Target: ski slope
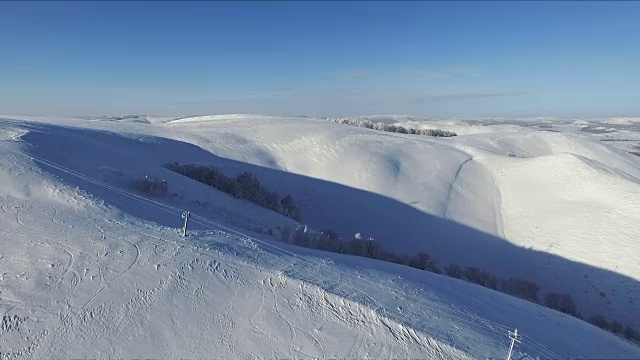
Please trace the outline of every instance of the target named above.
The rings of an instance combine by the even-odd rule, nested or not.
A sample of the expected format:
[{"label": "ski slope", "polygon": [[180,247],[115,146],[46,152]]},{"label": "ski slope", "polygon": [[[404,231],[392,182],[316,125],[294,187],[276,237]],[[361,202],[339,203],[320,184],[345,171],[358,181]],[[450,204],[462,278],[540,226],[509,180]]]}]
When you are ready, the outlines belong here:
[{"label": "ski slope", "polygon": [[[517,327],[525,336],[516,349],[517,358],[638,358],[640,348],[584,322],[534,304],[453,279],[392,264],[298,248],[272,241],[265,230],[295,224],[289,219],[228,196],[160,167],[164,161],[212,163],[231,171],[252,170],[271,188],[291,192],[303,205],[303,218],[312,226],[327,226],[343,231],[360,231],[406,251],[422,246],[445,257],[453,245],[485,247],[523,241],[530,225],[519,216],[527,210],[545,221],[543,204],[512,204],[523,195],[513,182],[566,181],[572,174],[545,175],[534,162],[550,158],[578,169],[599,187],[617,186],[624,196],[609,198],[591,190],[591,205],[623,206],[632,218],[637,162],[621,152],[567,136],[568,141],[533,132],[510,137],[473,135],[453,141],[388,134],[306,118],[278,118],[262,116],[213,116],[205,118],[132,122],[89,119],[0,119],[0,300],[4,313],[0,349],[3,358],[47,357],[188,357],[249,358],[504,358],[508,345],[507,330]],[[152,201],[136,196],[130,189],[131,178],[148,175],[167,179],[172,196]],[[580,245],[570,241],[542,253],[582,260],[589,270],[610,257],[589,255]],[[189,238],[179,237],[183,209],[195,213]],[[633,276],[632,249],[627,248],[614,265]],[[612,240],[621,242],[636,231],[623,217],[616,217],[620,230]],[[470,249],[447,260],[491,263]],[[547,194],[568,201],[582,189],[569,186]],[[563,143],[579,154],[556,156],[551,144]],[[505,269],[527,272],[528,267],[504,260]],[[499,154],[505,150],[520,151],[521,159]],[[560,284],[581,277],[577,274],[563,274]],[[541,232],[538,246],[555,234]],[[432,241],[416,236],[428,228]],[[596,166],[589,158],[610,156]],[[450,235],[449,250],[438,236]],[[587,233],[575,233],[575,242]],[[544,257],[553,266],[561,262]],[[528,256],[513,250],[509,255]]]},{"label": "ski slope", "polygon": [[[378,239],[398,252],[428,251],[444,265],[450,262],[482,267],[504,276],[516,275],[536,281],[543,287],[543,292],[570,292],[576,297],[581,311],[586,317],[599,314],[631,324],[640,324],[640,271],[635,259],[640,258],[640,247],[635,239],[640,230],[640,158],[611,146],[596,131],[586,131],[583,123],[553,119],[481,120],[403,121],[400,116],[371,119],[416,127],[441,128],[458,132],[461,136],[445,139],[380,132],[308,118],[255,115],[212,115],[153,121],[157,126],[131,125],[128,131],[165,137],[196,145],[218,157],[195,161],[193,156],[178,161],[214,164],[233,174],[248,170],[258,175],[269,188],[292,193],[302,206],[303,220],[315,229],[330,228],[348,236],[357,232]],[[616,121],[610,119],[588,121],[587,130]],[[640,131],[628,120],[621,125],[620,131]],[[101,123],[103,129],[113,129],[113,124]]]}]

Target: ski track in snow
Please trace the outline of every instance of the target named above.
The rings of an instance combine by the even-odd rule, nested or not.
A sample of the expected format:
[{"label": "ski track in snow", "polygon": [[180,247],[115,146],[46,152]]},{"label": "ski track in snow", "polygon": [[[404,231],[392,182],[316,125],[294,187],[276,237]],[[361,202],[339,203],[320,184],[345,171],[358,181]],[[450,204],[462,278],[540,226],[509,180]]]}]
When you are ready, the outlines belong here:
[{"label": "ski track in snow", "polygon": [[[69,257],[67,265],[61,275],[56,279],[48,284],[45,285],[32,294],[21,300],[20,300],[7,310],[5,311],[4,316],[8,315],[17,308],[24,308],[30,300],[53,288],[56,288],[69,272],[73,271],[74,260],[75,258],[73,253],[52,241],[47,240],[40,243],[52,246],[65,252]],[[16,213],[16,222],[21,226],[31,231],[38,231],[40,230],[25,225],[24,222],[20,220],[20,214],[24,207],[19,207]]]},{"label": "ski track in snow", "polygon": [[[261,298],[256,310],[255,311],[249,318],[249,322],[253,327],[256,332],[266,337],[269,337],[269,335],[259,327],[256,324],[254,319],[261,311],[264,304],[265,297],[264,293],[263,286],[261,286]],[[262,285],[264,285],[263,282]]]},{"label": "ski track in snow", "polygon": [[451,200],[451,195],[454,189],[455,184],[463,168],[468,162],[473,161],[473,157],[471,156],[460,164],[460,165],[456,171],[450,183],[447,193],[445,197],[445,207],[442,213],[445,218],[449,216],[449,207]]},{"label": "ski track in snow", "polygon": [[502,238],[506,240],[506,236],[504,231],[505,227],[504,221],[502,213],[502,195],[500,189],[495,181],[494,177],[494,191],[492,192],[493,196],[493,205],[495,217],[497,234]]},{"label": "ski track in snow", "polygon": [[[139,250],[136,245],[137,252],[136,258],[132,264],[124,271],[114,278],[108,281],[107,284],[114,281],[132,268],[138,260],[139,256]],[[357,292],[370,303],[376,304],[375,309],[381,308],[376,301],[360,290],[354,290]],[[289,321],[277,310],[276,312],[282,319],[286,321],[292,333],[291,343],[292,345],[295,338],[295,330]],[[101,271],[101,281],[103,285],[100,290],[97,291],[81,309],[85,308],[89,302],[95,298],[99,292],[103,290],[106,286],[104,283],[104,277]],[[354,342],[355,349],[351,350],[353,354],[359,354],[360,343],[357,337]],[[277,301],[277,297],[274,292],[272,279],[270,276],[268,283],[274,296],[274,300]],[[77,338],[64,338],[62,342],[64,344],[69,344],[75,342]],[[96,227],[101,231],[103,241],[105,239],[104,232],[100,227]],[[293,270],[295,263],[284,269],[288,270]],[[256,312],[256,315],[262,308],[262,304],[264,303],[264,299],[263,299],[259,308]],[[263,334],[273,340],[270,336],[263,331]],[[345,288],[350,288],[353,295],[354,289],[348,286]],[[20,222],[21,225],[27,227],[24,222]],[[274,307],[277,309],[277,302]],[[400,339],[398,336],[396,339]],[[291,344],[289,348],[292,348]],[[36,229],[30,228],[36,230]]]}]

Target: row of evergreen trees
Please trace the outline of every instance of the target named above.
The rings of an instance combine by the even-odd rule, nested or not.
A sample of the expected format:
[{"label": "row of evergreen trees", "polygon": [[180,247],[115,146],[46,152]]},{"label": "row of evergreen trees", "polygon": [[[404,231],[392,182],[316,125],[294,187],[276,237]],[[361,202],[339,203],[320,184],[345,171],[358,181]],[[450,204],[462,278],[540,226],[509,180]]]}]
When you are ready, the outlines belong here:
[{"label": "row of evergreen trees", "polygon": [[[371,258],[404,265],[430,272],[442,274],[476,284],[563,312],[578,318],[582,318],[579,312],[575,300],[571,294],[550,292],[546,294],[543,303],[539,299],[540,287],[537,283],[517,277],[503,278],[498,277],[483,269],[474,266],[464,267],[454,264],[450,264],[441,271],[436,262],[430,255],[424,252],[420,252],[412,256],[404,255],[400,256],[384,249],[379,242],[370,238],[365,240],[358,232],[353,239],[347,240],[340,237],[335,231],[326,230],[313,234],[304,227],[300,227],[295,230],[285,226],[280,235],[281,241],[300,246],[338,253]],[[640,333],[629,325],[625,326],[617,321],[610,322],[602,316],[595,316],[588,320],[597,326],[633,341],[640,342]]]},{"label": "row of evergreen trees", "polygon": [[439,137],[450,137],[457,136],[457,134],[448,130],[434,129],[421,129],[407,128],[397,125],[390,125],[383,122],[377,122],[375,123],[369,120],[365,119],[334,118],[336,119],[329,119],[334,122],[344,124],[376,130],[406,134],[421,135]]},{"label": "row of evergreen trees", "polygon": [[281,198],[276,191],[270,191],[261,185],[260,181],[255,175],[248,172],[244,172],[236,177],[227,177],[218,167],[189,164],[180,164],[176,162],[165,164],[164,167],[178,173],[227,193],[237,198],[249,201],[260,206],[279,213],[299,222],[302,221],[300,210],[291,195],[287,195]]}]

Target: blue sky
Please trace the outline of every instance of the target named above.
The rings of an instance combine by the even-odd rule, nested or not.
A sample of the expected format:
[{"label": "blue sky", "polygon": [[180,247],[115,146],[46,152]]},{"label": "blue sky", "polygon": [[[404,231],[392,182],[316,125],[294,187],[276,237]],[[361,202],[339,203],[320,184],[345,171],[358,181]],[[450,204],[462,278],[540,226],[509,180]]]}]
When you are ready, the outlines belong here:
[{"label": "blue sky", "polygon": [[232,2],[0,2],[0,114],[58,115],[111,114],[140,113],[166,115],[205,113],[259,113],[329,115],[409,114],[438,117],[459,116],[581,116],[640,116],[640,2]]}]

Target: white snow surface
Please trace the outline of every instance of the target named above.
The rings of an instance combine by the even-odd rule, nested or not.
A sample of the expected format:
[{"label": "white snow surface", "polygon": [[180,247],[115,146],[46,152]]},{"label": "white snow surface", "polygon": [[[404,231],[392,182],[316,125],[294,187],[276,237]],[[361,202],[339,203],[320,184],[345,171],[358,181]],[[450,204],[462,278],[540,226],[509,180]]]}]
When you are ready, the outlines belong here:
[{"label": "white snow surface", "polygon": [[[517,327],[525,336],[516,349],[517,358],[640,358],[639,347],[582,321],[538,305],[457,280],[393,264],[299,248],[275,241],[264,232],[299,225],[287,218],[236,199],[163,168],[163,162],[215,164],[229,173],[254,172],[268,188],[293,195],[302,208],[303,221],[314,229],[330,228],[349,236],[358,231],[399,252],[428,251],[443,264],[479,265],[501,276],[520,276],[539,282],[545,291],[570,292],[577,298],[582,315],[603,314],[629,324],[640,325],[640,271],[636,264],[640,249],[637,239],[640,229],[640,158],[598,140],[597,134],[582,132],[583,123],[542,120],[499,122],[439,121],[459,128],[496,128],[447,139],[387,133],[305,117],[226,115],[171,118],[144,116],[125,117],[43,118],[4,116],[0,121],[0,305],[5,313],[0,331],[0,355],[4,358],[101,357],[332,358],[504,358],[508,345],[507,331]],[[171,196],[151,201],[136,196],[130,182],[144,175],[157,176],[168,181]],[[182,209],[194,212],[189,238],[179,236]],[[539,130],[550,121],[563,132]],[[441,129],[437,121],[423,121],[423,125]],[[596,127],[607,122],[585,119]],[[404,123],[397,115],[392,122]]]}]

